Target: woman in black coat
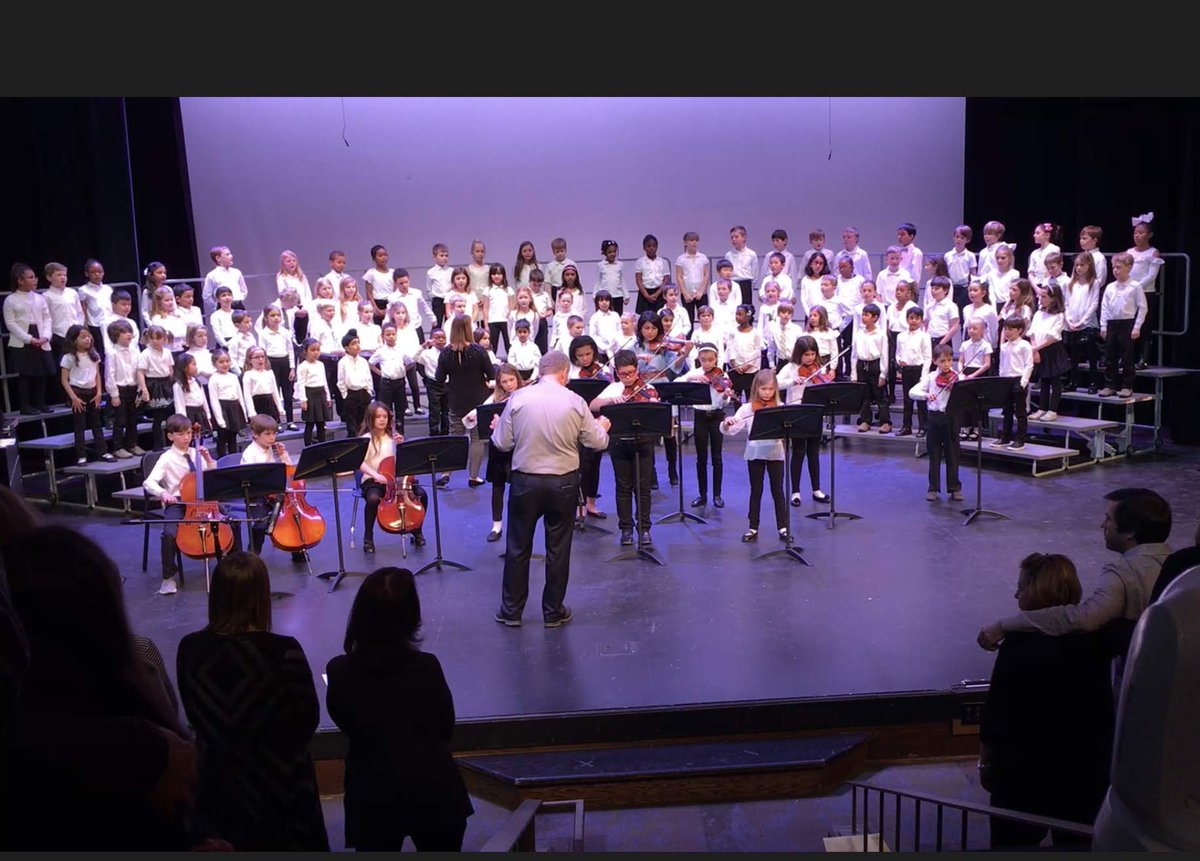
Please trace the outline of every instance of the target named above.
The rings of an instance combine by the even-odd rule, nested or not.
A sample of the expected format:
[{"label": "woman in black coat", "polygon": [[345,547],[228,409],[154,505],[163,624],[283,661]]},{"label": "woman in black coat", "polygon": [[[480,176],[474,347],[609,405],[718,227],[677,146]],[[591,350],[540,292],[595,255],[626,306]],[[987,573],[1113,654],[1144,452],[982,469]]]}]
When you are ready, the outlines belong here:
[{"label": "woman in black coat", "polygon": [[[1035,633],[1008,633],[1000,644],[981,721],[980,779],[994,806],[1082,823],[1092,823],[1107,792],[1115,716],[1110,676],[1111,648],[1103,631],[1051,636]],[[1064,555],[1035,553],[1022,560],[1016,596],[1021,611],[1077,603],[1082,595],[1074,564]],[[1036,847],[1045,834],[1045,829],[993,818],[991,824],[991,847]],[[1080,838],[1054,831],[1054,844],[1078,842]]]},{"label": "woman in black coat", "polygon": [[309,745],[319,719],[319,705],[310,666],[297,639],[271,632],[270,584],[266,566],[256,554],[239,551],[227,554],[214,570],[209,597],[209,626],[183,637],[177,651],[178,690],[189,722],[194,728],[200,756],[199,811],[213,831],[238,850],[298,850],[325,851],[329,849]]},{"label": "woman in black coat", "polygon": [[[487,439],[467,430],[463,424],[463,417],[487,399],[491,393],[490,381],[494,381],[494,367],[485,349],[474,342],[471,319],[459,313],[450,324],[448,347],[441,351],[434,379],[439,384],[446,383],[449,412],[449,430],[451,435],[468,435],[470,442],[468,468],[470,486],[475,487],[485,482],[479,475],[487,449]],[[439,486],[445,486],[449,480],[449,473],[443,473],[438,480]]]},{"label": "woman in black coat", "polygon": [[333,658],[327,666],[329,715],[346,736],[344,792],[346,846],[362,851],[400,850],[407,835],[418,851],[461,851],[467,817],[474,812],[462,777],[452,757],[450,744],[455,722],[453,699],[437,657],[417,650],[417,635],[421,622],[419,601],[412,572],[388,566],[371,573],[363,582],[353,603],[347,626],[345,654]]}]

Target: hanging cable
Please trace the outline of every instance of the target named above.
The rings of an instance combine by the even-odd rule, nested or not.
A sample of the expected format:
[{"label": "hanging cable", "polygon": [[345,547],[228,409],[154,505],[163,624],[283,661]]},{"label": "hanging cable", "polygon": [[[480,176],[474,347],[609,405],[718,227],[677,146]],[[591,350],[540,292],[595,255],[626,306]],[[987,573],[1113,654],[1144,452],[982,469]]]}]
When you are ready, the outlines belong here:
[{"label": "hanging cable", "polygon": [[346,122],[345,99],[341,97],[340,101],[341,105],[343,127],[342,130],[342,139],[346,147],[349,147],[350,145],[346,137]]},{"label": "hanging cable", "polygon": [[832,160],[832,97],[828,97],[828,116],[827,120],[828,136],[828,155],[827,160]]}]

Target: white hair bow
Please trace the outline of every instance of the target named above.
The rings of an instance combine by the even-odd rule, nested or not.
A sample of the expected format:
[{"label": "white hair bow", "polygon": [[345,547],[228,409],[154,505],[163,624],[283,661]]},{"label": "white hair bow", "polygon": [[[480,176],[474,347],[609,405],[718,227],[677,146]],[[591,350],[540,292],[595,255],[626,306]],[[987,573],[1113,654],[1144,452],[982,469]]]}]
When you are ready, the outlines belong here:
[{"label": "white hair bow", "polygon": [[1148,224],[1152,222],[1154,218],[1154,212],[1149,212],[1138,216],[1134,216],[1131,220],[1132,227],[1140,223],[1144,223]]}]

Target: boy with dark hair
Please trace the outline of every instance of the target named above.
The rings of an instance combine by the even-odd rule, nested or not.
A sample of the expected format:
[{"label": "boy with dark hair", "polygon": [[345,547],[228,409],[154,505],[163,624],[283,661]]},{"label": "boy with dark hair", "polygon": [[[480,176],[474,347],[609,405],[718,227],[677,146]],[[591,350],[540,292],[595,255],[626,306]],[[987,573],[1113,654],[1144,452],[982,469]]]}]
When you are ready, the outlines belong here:
[{"label": "boy with dark hair", "polygon": [[[1000,436],[992,444],[993,448],[1008,447],[1015,450],[1024,449],[1027,433],[1027,389],[1033,369],[1033,355],[1031,343],[1022,337],[1026,328],[1025,320],[1019,315],[1012,315],[1003,321],[1003,342],[1000,348],[999,376],[1011,378],[1012,385],[1003,408],[1003,429]],[[1016,417],[1016,437],[1013,437],[1013,417],[1015,411]]]},{"label": "boy with dark hair", "polygon": [[939,344],[933,351],[936,371],[925,374],[919,382],[906,392],[907,396],[927,406],[927,448],[929,467],[927,501],[935,501],[939,498],[941,461],[945,459],[947,488],[953,501],[963,501],[959,476],[959,458],[960,448],[958,429],[959,420],[957,415],[948,412],[950,393],[957,376],[953,369],[953,348],[948,344]]}]

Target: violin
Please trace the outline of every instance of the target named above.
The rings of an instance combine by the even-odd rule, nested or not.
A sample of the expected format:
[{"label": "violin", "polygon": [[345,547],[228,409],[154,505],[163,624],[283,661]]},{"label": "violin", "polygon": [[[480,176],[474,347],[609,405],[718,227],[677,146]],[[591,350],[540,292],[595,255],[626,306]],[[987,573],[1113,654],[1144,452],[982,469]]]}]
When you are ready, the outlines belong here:
[{"label": "violin", "polygon": [[[278,515],[269,533],[274,546],[283,551],[294,553],[305,551],[317,545],[323,539],[326,529],[326,524],[319,510],[305,499],[305,480],[294,480],[295,465],[286,465],[288,488],[280,505]],[[283,443],[276,442],[274,446],[277,457],[282,457]]]},{"label": "violin", "polygon": [[723,395],[732,391],[732,383],[727,375],[718,367],[714,367],[704,373],[705,379],[714,390],[719,394]]},{"label": "violin", "polygon": [[597,362],[593,362],[590,366],[580,367],[578,374],[579,378],[584,379],[597,379],[609,381],[613,380],[605,366]]},{"label": "violin", "polygon": [[176,543],[181,553],[193,559],[219,558],[233,549],[235,538],[234,531],[227,526],[222,530],[219,525],[225,518],[216,501],[204,501],[202,447],[202,426],[198,423],[193,423],[195,454],[195,469],[185,476],[181,484],[179,498],[186,503],[184,515],[177,528]]},{"label": "violin", "polygon": [[644,380],[639,376],[633,384],[626,384],[622,398],[621,403],[655,402],[659,400],[658,394],[654,387]]},{"label": "violin", "polygon": [[377,522],[380,528],[391,534],[402,534],[416,531],[422,527],[426,512],[423,506],[413,490],[413,480],[411,476],[404,476],[397,480],[395,474],[395,458],[393,454],[383,459],[379,467],[379,472],[386,479],[384,495],[379,504],[377,516]]}]

